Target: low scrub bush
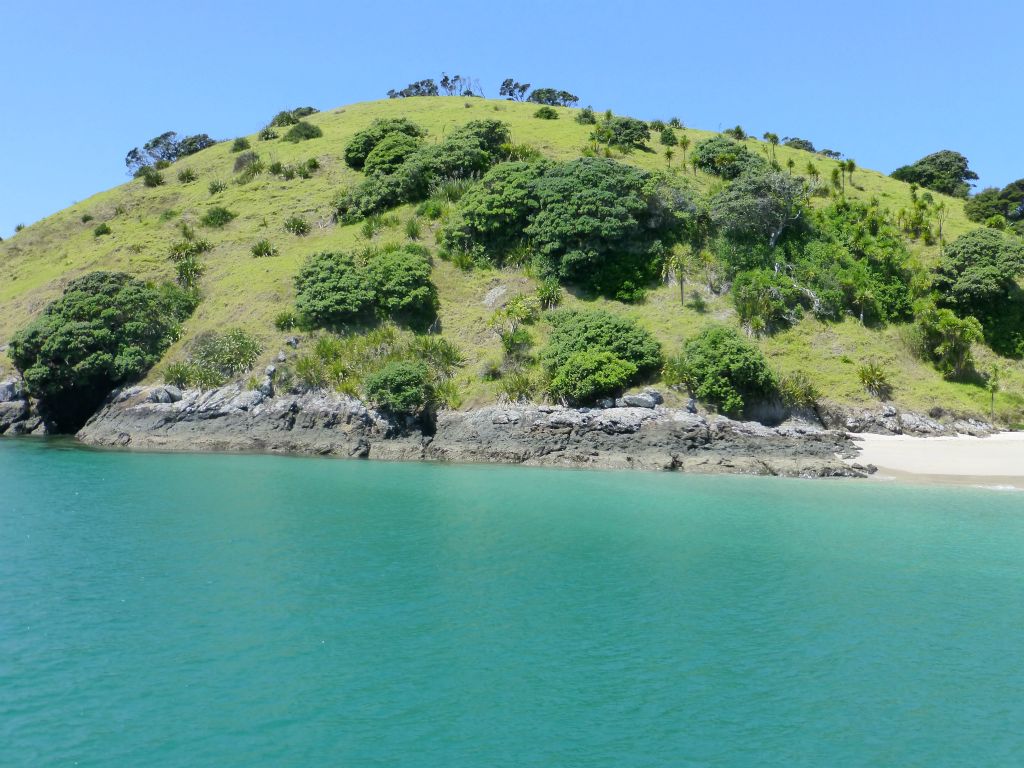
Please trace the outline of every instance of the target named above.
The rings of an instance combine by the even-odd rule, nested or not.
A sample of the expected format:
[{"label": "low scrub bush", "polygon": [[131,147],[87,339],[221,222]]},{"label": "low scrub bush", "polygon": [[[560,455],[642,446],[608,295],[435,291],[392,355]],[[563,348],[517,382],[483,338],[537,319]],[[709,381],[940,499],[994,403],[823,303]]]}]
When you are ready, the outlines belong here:
[{"label": "low scrub bush", "polygon": [[541,356],[552,382],[552,393],[574,403],[585,403],[624,387],[655,371],[661,363],[661,349],[651,334],[631,320],[603,311],[563,311],[550,315],[552,330],[546,347]]},{"label": "low scrub bush", "polygon": [[140,170],[140,176],[143,180],[144,186],[151,188],[155,188],[164,184],[164,177],[154,166],[143,166]]},{"label": "low scrub bush", "polygon": [[364,386],[365,394],[371,403],[378,407],[395,414],[415,414],[422,410],[431,398],[431,386],[429,373],[425,364],[411,361],[397,361],[386,364],[380,371],[367,376]]},{"label": "low scrub bush", "polygon": [[344,159],[347,165],[357,170],[363,169],[365,163],[372,150],[386,137],[393,134],[401,134],[413,139],[419,139],[427,134],[424,130],[405,118],[375,120],[367,129],[356,133],[344,148]]},{"label": "low scrub bush", "polygon": [[890,397],[892,389],[888,374],[883,365],[875,361],[870,361],[858,367],[858,380],[867,392],[884,401]]},{"label": "low scrub bush", "polygon": [[604,350],[585,350],[570,355],[563,364],[559,366],[552,378],[550,388],[552,395],[572,403],[590,403],[602,397],[614,396],[620,393],[636,375],[637,371],[636,365],[617,356],[611,352]]},{"label": "low scrub bush", "polygon": [[280,331],[289,331],[298,326],[298,318],[294,311],[288,310],[283,310],[276,315],[274,321],[275,328]]},{"label": "low scrub bush", "polygon": [[536,118],[546,120],[554,120],[559,119],[558,113],[553,107],[547,106],[542,106],[535,111],[533,116]]},{"label": "low scrub bush", "polygon": [[189,357],[186,361],[169,364],[164,370],[164,382],[180,387],[207,389],[220,386],[237,375],[250,371],[262,350],[258,340],[241,328],[234,328],[224,332],[206,332],[198,336],[192,344]]},{"label": "low scrub bush", "polygon": [[260,159],[258,154],[255,151],[247,150],[238,155],[233,164],[233,172],[238,173],[244,170],[251,165],[258,163]]},{"label": "low scrub bush", "polygon": [[421,143],[419,138],[400,132],[394,132],[386,136],[377,143],[365,159],[364,169],[367,174],[391,174],[398,170],[401,165],[419,149]]},{"label": "low scrub bush", "polygon": [[81,222],[83,223],[87,223],[92,220],[93,220],[94,217],[90,214],[86,213],[81,216]]},{"label": "low scrub bush", "polygon": [[213,228],[222,228],[233,220],[237,215],[226,208],[221,206],[214,206],[206,211],[199,221],[204,225]]},{"label": "low scrub bush", "polygon": [[243,137],[239,137],[234,140],[230,150],[232,153],[241,152],[250,148],[250,143],[248,139]]},{"label": "low scrub bush", "polygon": [[112,231],[109,225],[105,221],[94,228],[93,233],[94,237],[99,237],[107,235],[111,235]]},{"label": "low scrub bush", "polygon": [[802,372],[797,372],[780,378],[778,387],[780,396],[784,404],[791,408],[815,408],[820,397],[820,393],[808,376]]},{"label": "low scrub bush", "polygon": [[747,405],[773,397],[777,389],[776,380],[759,349],[733,329],[722,326],[715,326],[706,329],[686,342],[681,353],[668,361],[663,375],[670,386],[683,386],[699,399],[717,406],[721,412],[733,416],[739,415]]},{"label": "low scrub bush", "polygon": [[252,256],[256,258],[273,257],[278,255],[278,249],[272,245],[270,241],[266,239],[261,239],[254,244],[251,248]]},{"label": "low scrub bush", "polygon": [[306,220],[298,216],[292,216],[287,219],[284,224],[284,229],[292,234],[299,236],[304,236],[308,234],[310,230],[310,225]]},{"label": "low scrub bush", "polygon": [[210,195],[215,195],[220,193],[227,189],[227,183],[221,180],[214,180],[210,182],[208,187]]},{"label": "low scrub bush", "polygon": [[273,127],[267,126],[260,131],[258,135],[258,139],[262,141],[266,141],[273,140],[278,138],[278,133],[271,128]]},{"label": "low scrub bush", "polygon": [[323,133],[319,127],[305,121],[299,121],[290,128],[284,136],[282,140],[294,143],[317,138],[322,137]]},{"label": "low scrub bush", "polygon": [[186,184],[194,182],[198,179],[198,174],[193,168],[183,168],[178,172],[177,177],[179,183]]}]

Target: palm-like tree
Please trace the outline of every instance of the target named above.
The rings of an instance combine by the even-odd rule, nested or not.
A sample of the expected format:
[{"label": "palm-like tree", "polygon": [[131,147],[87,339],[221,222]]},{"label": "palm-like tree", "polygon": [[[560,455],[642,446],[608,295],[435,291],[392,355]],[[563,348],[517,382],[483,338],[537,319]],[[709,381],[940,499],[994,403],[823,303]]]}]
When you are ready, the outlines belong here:
[{"label": "palm-like tree", "polygon": [[685,288],[686,272],[689,266],[691,259],[691,254],[688,248],[680,247],[675,247],[663,264],[662,275],[662,279],[667,282],[674,278],[678,281],[680,292],[680,301],[681,305],[685,306]]},{"label": "palm-like tree", "polygon": [[805,169],[808,174],[813,180],[817,180],[820,176],[819,171],[813,163],[809,161]]},{"label": "palm-like tree", "polygon": [[763,135],[763,139],[770,144],[771,158],[772,162],[775,162],[776,158],[775,148],[778,146],[780,140],[778,134],[771,132],[765,132]]},{"label": "palm-like tree", "polygon": [[786,164],[790,175],[792,175],[794,168],[796,164],[794,158],[789,158]]},{"label": "palm-like tree", "polygon": [[665,149],[663,154],[669,167],[671,167],[672,160],[674,156],[673,148],[669,147]]},{"label": "palm-like tree", "polygon": [[686,162],[686,155],[687,151],[690,146],[691,142],[690,138],[685,134],[678,140],[678,145],[682,152],[682,162],[685,170]]}]

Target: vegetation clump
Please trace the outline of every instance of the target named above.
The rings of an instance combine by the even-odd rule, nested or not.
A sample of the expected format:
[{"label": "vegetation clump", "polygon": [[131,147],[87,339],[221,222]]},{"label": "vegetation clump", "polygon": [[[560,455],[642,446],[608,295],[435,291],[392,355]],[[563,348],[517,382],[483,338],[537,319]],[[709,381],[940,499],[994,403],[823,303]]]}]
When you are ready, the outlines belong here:
[{"label": "vegetation clump", "polygon": [[209,331],[197,336],[191,346],[190,355],[186,361],[168,365],[164,371],[164,382],[180,387],[207,389],[223,385],[234,376],[251,370],[262,350],[258,340],[243,329],[235,327],[222,333]]},{"label": "vegetation clump", "polygon": [[651,334],[631,320],[601,310],[585,311],[560,310],[548,316],[553,330],[541,357],[550,377],[552,394],[576,404],[590,403],[601,397],[615,394],[622,389],[657,370],[662,360],[660,347]]},{"label": "vegetation clump", "polygon": [[306,121],[300,120],[291,127],[285,134],[281,140],[293,143],[319,138],[323,136],[323,132],[320,127]]},{"label": "vegetation clump", "polygon": [[435,320],[438,306],[437,290],[430,278],[430,264],[426,249],[411,244],[400,246],[392,245],[379,250],[372,249],[356,254],[340,252],[322,252],[308,258],[296,278],[296,307],[307,326],[333,328],[366,322],[372,319],[388,319],[423,330]]},{"label": "vegetation clump", "polygon": [[679,355],[669,360],[664,373],[666,382],[671,386],[683,386],[701,401],[713,404],[723,413],[732,416],[739,416],[745,408],[754,402],[772,398],[776,393],[777,385],[776,380],[759,349],[733,329],[723,326],[711,326],[687,341]]},{"label": "vegetation clump", "polygon": [[967,198],[971,187],[971,181],[978,179],[978,175],[968,167],[968,159],[958,152],[950,150],[943,150],[924,157],[912,164],[901,167],[892,172],[891,176],[898,180],[919,185],[937,192],[951,196]]},{"label": "vegetation clump", "polygon": [[222,228],[232,221],[238,215],[222,206],[214,206],[206,211],[200,220],[203,225],[212,228]]},{"label": "vegetation clump", "polygon": [[375,120],[369,127],[355,134],[345,147],[343,154],[346,164],[357,170],[362,169],[371,151],[386,137],[393,134],[401,134],[414,139],[421,138],[426,135],[423,129],[405,118]]},{"label": "vegetation clump", "polygon": [[113,388],[143,375],[160,357],[179,332],[180,323],[194,308],[194,297],[172,285],[155,285],[144,283],[124,273],[94,272],[69,283],[61,297],[50,303],[41,315],[12,339],[8,351],[11,360],[22,374],[29,394],[39,399],[46,414],[61,432],[75,432]]},{"label": "vegetation clump", "polygon": [[767,171],[767,164],[764,159],[752,153],[749,148],[731,139],[721,136],[716,136],[701,141],[693,148],[692,161],[695,167],[707,173],[729,180],[735,179],[745,172]]},{"label": "vegetation clump", "polygon": [[525,248],[534,253],[535,266],[539,272],[628,302],[642,298],[644,287],[659,275],[665,246],[681,238],[695,209],[685,188],[678,183],[612,160],[586,158],[564,163],[509,163],[494,168],[460,200],[456,212],[440,238],[449,253],[479,248],[499,266]]}]

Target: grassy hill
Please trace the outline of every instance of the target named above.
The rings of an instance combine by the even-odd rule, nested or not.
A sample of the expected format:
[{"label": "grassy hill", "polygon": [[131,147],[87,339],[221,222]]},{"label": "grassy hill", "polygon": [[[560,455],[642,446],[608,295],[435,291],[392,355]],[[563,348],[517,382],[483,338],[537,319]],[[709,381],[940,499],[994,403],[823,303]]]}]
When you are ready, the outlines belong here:
[{"label": "grassy hill", "polygon": [[[363,178],[340,159],[349,137],[381,117],[407,117],[428,130],[430,142],[471,119],[496,118],[508,123],[515,142],[533,146],[548,158],[578,158],[592,129],[571,119],[576,111],[557,107],[561,120],[535,119],[536,104],[451,97],[426,97],[362,103],[316,114],[306,119],[323,130],[323,137],[297,143],[247,137],[265,163],[296,164],[315,157],[321,167],[311,178],[286,181],[266,173],[245,184],[236,184],[230,140],[185,158],[163,171],[165,184],[150,189],[139,178],[85,200],[28,227],[0,245],[0,340],[6,341],[57,296],[69,280],[93,270],[121,270],[151,280],[173,280],[174,266],[167,253],[186,221],[214,246],[203,257],[207,270],[200,282],[203,300],[185,326],[183,335],[148,376],[158,381],[163,364],[183,358],[190,341],[204,331],[242,325],[262,341],[264,362],[276,357],[286,335],[273,327],[275,315],[294,306],[293,278],[305,258],[314,251],[351,249],[368,245],[362,225],[341,226],[332,222],[333,198]],[[778,373],[805,372],[829,399],[848,404],[873,402],[857,381],[857,365],[873,358],[890,370],[895,403],[920,411],[938,405],[960,411],[988,413],[989,394],[979,386],[947,382],[931,365],[914,357],[905,341],[906,327],[865,328],[853,318],[829,325],[809,316],[791,329],[757,341]],[[488,295],[533,292],[536,283],[522,272],[490,269],[463,270],[435,258],[433,278],[439,289],[442,333],[460,347],[469,361],[457,378],[464,408],[494,401],[497,387],[479,374],[486,361],[501,359],[500,341],[487,324],[494,308],[484,301]],[[645,302],[635,305],[568,295],[565,304],[598,305],[635,318],[652,331],[670,354],[697,330],[711,323],[738,324],[729,296],[714,296],[695,276],[687,285],[688,296],[703,298],[702,308],[680,307],[678,286],[667,285],[651,290]],[[848,198],[876,199],[894,211],[910,203],[910,186],[874,171],[859,168],[847,188]],[[1003,360],[1003,392],[997,396],[997,408],[1008,419],[1019,422],[1024,384],[1024,364]],[[812,160],[826,180],[837,163],[814,154],[779,146],[776,153],[783,168],[791,157],[798,173]],[[943,228],[948,241],[976,226],[963,215],[963,200],[944,198],[949,212]],[[396,209],[397,220],[372,236],[375,243],[407,241],[404,223],[416,214],[412,205]],[[655,138],[651,152],[632,152],[617,159],[649,169],[664,169],[667,163]],[[222,229],[203,228],[198,221],[214,205],[225,206],[238,216]],[[681,167],[681,150],[677,147],[674,165],[704,191],[722,182]],[[310,232],[301,238],[284,230],[285,219],[298,215],[310,224]],[[270,240],[280,255],[256,259],[249,250],[260,239]],[[938,259],[938,246],[912,245],[913,254],[925,265]],[[435,224],[423,218],[421,241],[433,249]],[[986,367],[995,356],[980,344],[974,353],[980,368]],[[688,128],[684,131],[694,145],[713,133]],[[195,172],[196,181],[180,183],[176,174],[185,167]],[[0,376],[11,371],[10,361],[0,353]],[[94,228],[104,222],[111,228],[109,235],[94,236]],[[546,331],[542,321],[532,333],[540,345]],[[211,195],[209,184],[219,179],[227,189]],[[763,143],[749,138],[746,145],[761,155]]]}]

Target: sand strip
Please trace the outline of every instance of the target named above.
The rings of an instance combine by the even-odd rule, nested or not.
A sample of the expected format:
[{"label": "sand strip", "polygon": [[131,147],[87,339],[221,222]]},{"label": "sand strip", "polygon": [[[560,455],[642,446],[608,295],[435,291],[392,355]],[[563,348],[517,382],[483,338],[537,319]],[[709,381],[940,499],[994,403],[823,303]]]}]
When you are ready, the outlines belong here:
[{"label": "sand strip", "polygon": [[872,464],[878,467],[877,477],[998,487],[1009,486],[1024,488],[1024,433],[1011,433],[1007,432],[981,438],[967,436],[923,438],[919,437],[864,434],[851,435],[862,452],[855,461],[861,464]]}]

